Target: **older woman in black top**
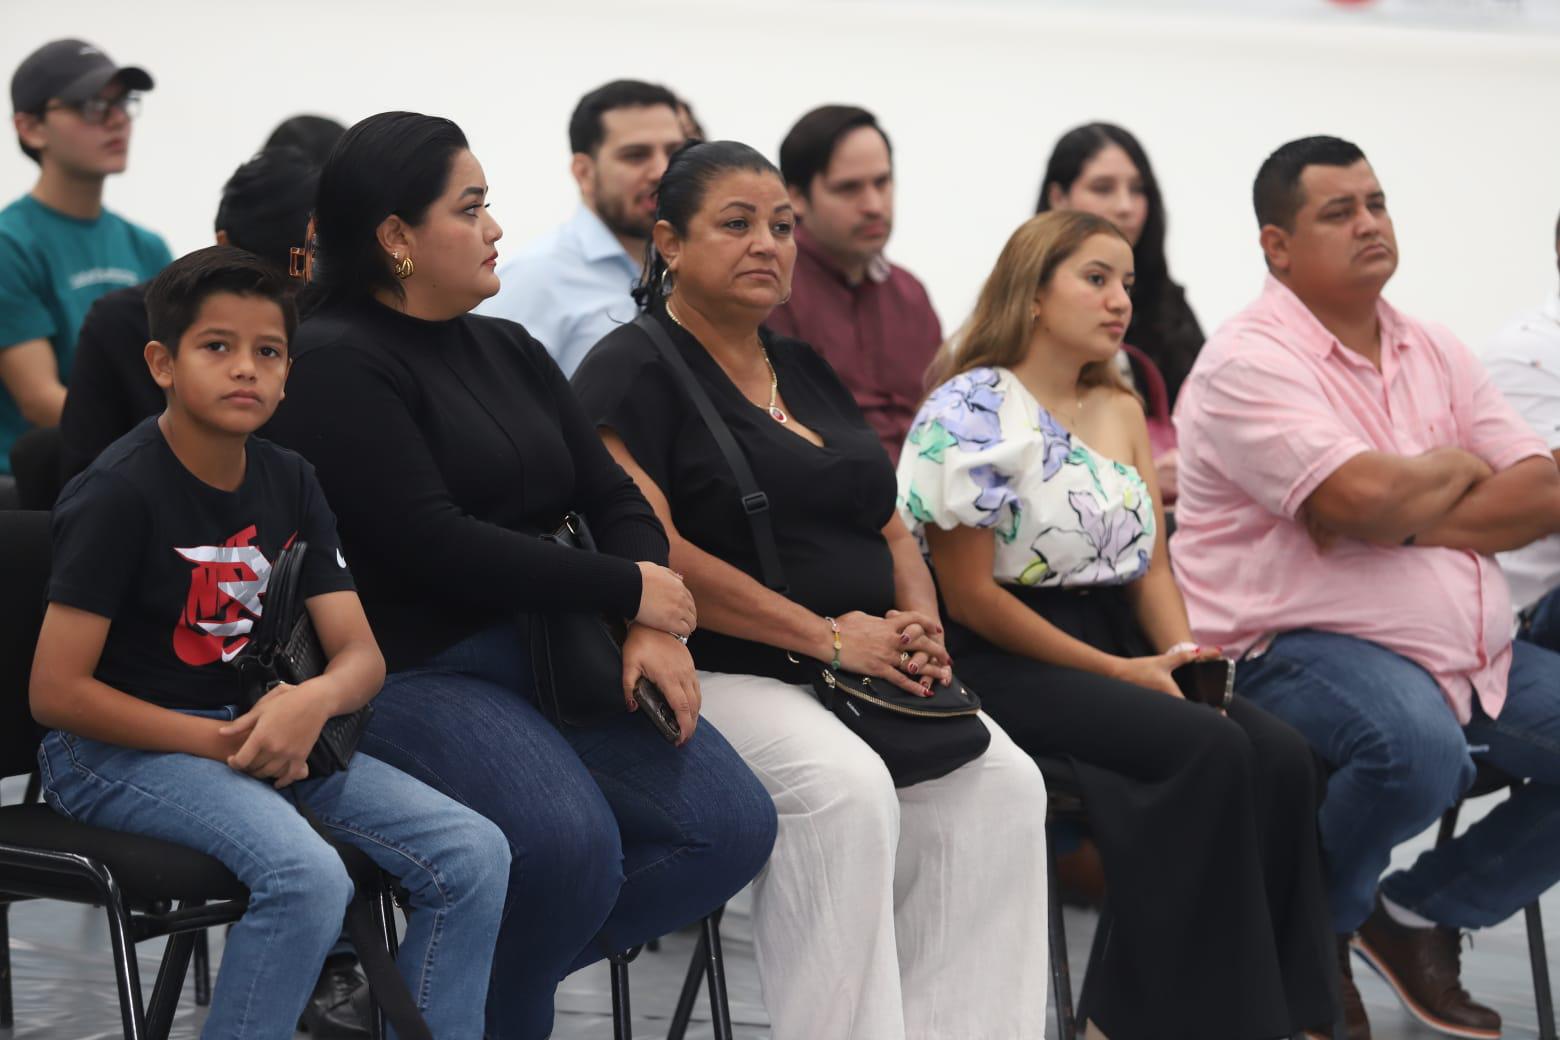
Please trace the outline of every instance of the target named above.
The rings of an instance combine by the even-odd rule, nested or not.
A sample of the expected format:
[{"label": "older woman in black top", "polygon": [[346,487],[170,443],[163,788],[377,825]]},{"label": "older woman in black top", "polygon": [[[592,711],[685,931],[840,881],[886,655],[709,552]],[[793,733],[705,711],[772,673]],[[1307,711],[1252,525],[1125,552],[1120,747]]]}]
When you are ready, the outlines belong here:
[{"label": "older woman in black top", "polygon": [[[486,1020],[489,1037],[538,1038],[551,1032],[553,988],[572,969],[695,920],[723,902],[760,870],[774,840],[774,812],[764,791],[717,731],[698,726],[698,682],[682,642],[698,621],[692,597],[667,564],[668,541],[650,506],[605,450],[545,349],[514,323],[467,313],[499,288],[494,266],[500,229],[486,211],[486,179],[459,129],[446,119],[389,112],[358,123],[341,141],[322,172],[316,213],[320,304],[299,329],[287,400],[267,433],[310,458],[339,520],[341,539],[391,672],[363,747],[494,820],[508,835],[514,854],[506,922],[499,938]],[[681,747],[669,746],[642,718],[628,713],[594,728],[553,727],[538,711],[524,614],[563,611],[600,613],[631,620],[622,656],[625,690],[642,674],[658,684],[681,718]],[[602,551],[593,554],[542,541],[569,510],[584,514]]]},{"label": "older woman in black top", "polygon": [[705,709],[770,790],[781,818],[775,853],[755,887],[754,930],[760,974],[776,1040],[846,1037],[1010,1038],[1037,1035],[1045,1013],[1044,785],[1034,764],[993,724],[988,752],[942,777],[896,789],[881,758],[813,697],[798,658],[830,661],[915,692],[949,674],[931,579],[914,542],[895,513],[895,475],[878,439],[835,374],[806,344],[770,335],[759,324],[787,294],[795,255],[790,202],[778,171],[758,153],[733,141],[692,145],[674,157],[660,184],[654,256],[642,296],[745,453],[768,499],[787,595],[766,588],[733,474],[703,421],[641,327],[626,325],[601,341],[577,371],[573,383],[616,458],[638,482],[672,539],[671,558],[699,599],[701,627],[690,645],[699,666]]}]

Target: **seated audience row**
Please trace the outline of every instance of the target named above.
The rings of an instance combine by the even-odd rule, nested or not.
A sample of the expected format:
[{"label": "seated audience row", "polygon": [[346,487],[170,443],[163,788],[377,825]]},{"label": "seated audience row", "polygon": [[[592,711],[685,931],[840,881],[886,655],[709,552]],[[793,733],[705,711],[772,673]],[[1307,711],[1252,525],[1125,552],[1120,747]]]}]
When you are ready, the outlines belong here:
[{"label": "seated audience row", "polygon": [[[55,570],[32,690],[49,804],[79,819],[184,842],[219,857],[252,889],[251,910],[230,937],[206,1035],[289,1036],[320,977],[351,885],[289,800],[377,858],[413,895],[401,970],[436,1036],[542,1037],[551,1032],[555,984],[571,970],[699,919],[756,877],[753,932],[775,1036],[1033,1036],[1043,1020],[1047,965],[1043,759],[1078,783],[1111,890],[1080,1008],[1092,1036],[1257,1038],[1326,1032],[1339,1009],[1354,1040],[1370,1032],[1348,965],[1355,949],[1424,1023],[1453,1036],[1498,1037],[1501,1018],[1460,986],[1460,931],[1497,923],[1560,877],[1560,850],[1539,824],[1557,795],[1549,571],[1520,592],[1522,642],[1495,553],[1543,550],[1560,530],[1560,473],[1548,443],[1500,395],[1503,387],[1545,432],[1546,311],[1489,353],[1493,381],[1464,346],[1380,299],[1398,258],[1384,193],[1359,148],[1331,137],[1289,142],[1262,164],[1253,195],[1269,279],[1261,299],[1203,343],[1200,328],[1164,264],[1164,211],[1146,154],[1120,127],[1090,123],[1057,143],[1035,216],[1012,235],[954,341],[944,345],[925,287],[882,255],[894,221],[890,139],[865,109],[824,105],[796,123],[774,165],[746,145],[702,139],[685,102],[654,84],[617,80],[582,98],[569,127],[581,207],[569,223],[501,268],[482,166],[451,121],[400,111],[364,119],[319,159],[279,144],[244,164],[225,190],[212,246],[139,286],[168,256],[69,280],[84,292],[19,290],[52,241],[76,260],[154,239],[100,209],[103,176],[121,168],[136,94],[152,81],[76,40],[29,57],[12,84],[19,137],[42,168],[35,193],[0,214],[0,299],[24,300],[0,374],[25,418],[63,419],[69,484],[55,509]],[[324,675],[243,704],[230,663],[252,639],[281,549],[308,543],[304,596],[330,661]],[[553,622],[582,614],[626,621],[611,718],[576,725],[550,704]],[[856,705],[895,704],[902,720],[963,695],[980,744],[955,762],[902,776]],[[1382,879],[1393,846],[1425,828],[1468,788],[1478,760],[1531,783],[1458,839]],[[304,760],[325,722],[372,699],[376,710],[348,771],[311,777]],[[1184,697],[1186,675],[1232,668],[1235,697],[1209,707]],[[300,326],[282,273],[296,247],[317,261]],[[647,721],[640,680],[658,688],[675,718],[668,743]],[[1172,568],[1164,486],[1181,492]],[[331,129],[307,117],[289,129],[309,148]],[[548,538],[565,519],[594,545]]]}]

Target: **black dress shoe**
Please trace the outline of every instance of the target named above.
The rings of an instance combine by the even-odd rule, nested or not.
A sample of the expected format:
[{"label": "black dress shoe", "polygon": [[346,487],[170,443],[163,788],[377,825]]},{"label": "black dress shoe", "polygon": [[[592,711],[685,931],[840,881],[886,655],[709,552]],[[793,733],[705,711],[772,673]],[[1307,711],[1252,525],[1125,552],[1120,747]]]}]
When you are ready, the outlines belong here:
[{"label": "black dress shoe", "polygon": [[355,959],[349,957],[332,958],[326,962],[311,998],[301,1016],[298,1029],[315,1040],[366,1040],[370,1035],[370,1002],[367,982],[357,969]]}]

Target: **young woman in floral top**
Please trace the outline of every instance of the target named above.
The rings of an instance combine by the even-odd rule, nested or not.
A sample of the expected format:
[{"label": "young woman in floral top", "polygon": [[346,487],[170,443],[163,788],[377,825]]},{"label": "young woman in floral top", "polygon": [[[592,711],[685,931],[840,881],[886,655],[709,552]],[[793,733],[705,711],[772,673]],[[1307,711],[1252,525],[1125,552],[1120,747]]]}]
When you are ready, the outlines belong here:
[{"label": "young woman in floral top", "polygon": [[1192,645],[1186,613],[1166,558],[1163,517],[1142,407],[1111,364],[1132,314],[1133,251],[1112,223],[1082,212],[1037,215],[1018,229],[1005,247],[960,341],[938,364],[933,390],[912,427],[898,470],[901,515],[928,548],[945,601],[949,652],[990,713],[1024,749],[1074,772],[1106,870],[1107,904],[1079,1011],[1095,1036],[1250,1040],[1287,1036],[1331,1021],[1331,945],[1316,844],[1314,769],[1305,741],[1285,725],[1238,699],[1225,712],[1183,699],[1171,674],[1178,665],[1219,651]]}]

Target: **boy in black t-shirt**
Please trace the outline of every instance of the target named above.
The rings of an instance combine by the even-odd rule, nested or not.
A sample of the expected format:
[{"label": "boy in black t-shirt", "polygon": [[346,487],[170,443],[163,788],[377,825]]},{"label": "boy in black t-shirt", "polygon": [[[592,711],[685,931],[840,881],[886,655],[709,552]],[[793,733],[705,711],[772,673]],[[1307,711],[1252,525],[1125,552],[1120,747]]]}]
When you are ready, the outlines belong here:
[{"label": "boy in black t-shirt", "polygon": [[[203,1037],[289,1038],[338,932],[352,886],[336,853],[297,812],[304,805],[339,839],[359,846],[411,891],[412,907],[399,965],[435,1037],[481,1037],[489,967],[507,885],[509,850],[501,832],[487,820],[380,761],[358,753],[347,771],[309,779],[306,758],[327,718],[355,710],[379,691],[385,668],[336,540],[335,523],[309,465],[296,454],[249,435],[271,416],[282,396],[296,316],[281,277],[249,253],[216,245],[175,261],[149,286],[147,363],[168,404],[110,447],[63,491],[54,514],[54,566],[30,689],[33,715],[51,731],[38,753],[45,795],[54,809],[76,820],[179,842],[222,860],[250,890],[249,910],[231,932]],[[278,553],[296,538],[308,543],[302,593],[330,663],[322,675],[296,686],[282,684],[241,714],[233,666],[265,606],[267,582]]]}]

